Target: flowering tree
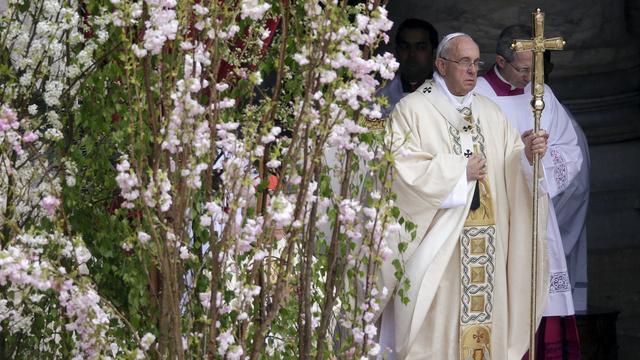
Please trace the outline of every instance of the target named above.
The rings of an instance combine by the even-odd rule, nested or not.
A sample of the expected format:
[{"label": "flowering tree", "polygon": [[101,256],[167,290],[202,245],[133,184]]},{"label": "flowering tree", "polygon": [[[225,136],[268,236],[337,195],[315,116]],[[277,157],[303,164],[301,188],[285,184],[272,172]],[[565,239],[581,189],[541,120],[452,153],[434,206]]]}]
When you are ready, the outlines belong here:
[{"label": "flowering tree", "polygon": [[[0,20],[0,137],[0,358],[19,358],[31,353],[54,358],[99,354],[112,343],[118,345],[111,333],[120,326],[105,310],[107,306],[87,277],[89,270],[87,266],[91,256],[80,235],[70,229],[62,197],[63,188],[76,186],[75,166],[66,153],[74,137],[73,128],[74,114],[78,108],[82,83],[95,68],[94,60],[107,40],[108,16],[83,16],[76,2],[31,1],[23,3],[12,1]],[[96,34],[90,40],[85,38],[90,28]]]},{"label": "flowering tree", "polygon": [[0,355],[93,358],[290,358],[364,357],[380,354],[375,321],[390,290],[378,286],[378,268],[392,254],[384,239],[399,227],[390,189],[392,157],[382,131],[370,131],[364,123],[381,118],[380,107],[374,94],[382,79],[391,79],[398,65],[390,54],[374,55],[372,50],[387,37],[386,10],[375,1],[352,6],[331,1],[267,2],[256,0],[233,1],[113,0],[108,4],[48,0],[11,3],[2,18],[0,41],[4,66],[1,70],[0,173],[2,233],[0,255]]}]

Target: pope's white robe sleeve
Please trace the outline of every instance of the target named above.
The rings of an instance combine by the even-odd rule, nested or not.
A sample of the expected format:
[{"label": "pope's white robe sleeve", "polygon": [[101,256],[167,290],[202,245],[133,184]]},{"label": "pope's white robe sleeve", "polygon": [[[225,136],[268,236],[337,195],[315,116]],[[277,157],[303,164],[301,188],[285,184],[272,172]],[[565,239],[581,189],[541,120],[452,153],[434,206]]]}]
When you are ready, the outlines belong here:
[{"label": "pope's white robe sleeve", "polygon": [[[405,206],[405,211],[409,215],[422,212],[427,208],[436,210],[442,207],[446,199],[455,191],[457,197],[460,180],[466,177],[466,170],[467,160],[464,156],[447,153],[431,153],[424,150],[419,137],[421,131],[417,128],[421,125],[416,115],[400,103],[393,109],[391,125],[392,142],[398,153],[395,160],[397,180],[393,183],[403,191],[395,191],[412,197],[408,202],[412,206]],[[464,192],[464,200],[466,203],[466,192]],[[467,184],[463,184],[465,191]]]},{"label": "pope's white robe sleeve", "polygon": [[467,200],[468,184],[466,173],[460,177],[460,178],[452,191],[449,195],[443,202],[440,208],[444,209],[456,207],[465,205]]},{"label": "pope's white robe sleeve", "polygon": [[[410,241],[408,247],[402,256],[408,259],[424,238],[427,231],[433,224],[437,214],[465,209],[464,205],[446,209],[441,207],[445,200],[454,190],[462,177],[466,175],[467,158],[448,152],[448,143],[438,143],[434,139],[442,138],[449,139],[445,127],[434,126],[424,119],[430,115],[424,113],[424,109],[419,109],[420,115],[415,108],[407,104],[408,95],[394,107],[389,124],[388,140],[395,154],[394,159],[395,178],[393,184],[393,190],[397,197],[397,203],[403,218],[415,224],[415,241]],[[406,241],[407,233],[396,237],[391,236],[387,239],[389,248],[396,249],[397,241]],[[394,277],[384,280],[391,287],[395,281]],[[393,271],[388,274],[393,276]],[[439,135],[434,134],[439,131]]]}]

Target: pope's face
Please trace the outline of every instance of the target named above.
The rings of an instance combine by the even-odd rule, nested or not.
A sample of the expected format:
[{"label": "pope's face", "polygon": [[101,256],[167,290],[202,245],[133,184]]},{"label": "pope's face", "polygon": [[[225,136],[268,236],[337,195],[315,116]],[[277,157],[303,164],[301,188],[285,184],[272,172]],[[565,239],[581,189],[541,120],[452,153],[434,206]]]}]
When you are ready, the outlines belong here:
[{"label": "pope's face", "polygon": [[502,56],[498,55],[496,60],[501,74],[509,83],[517,88],[524,88],[531,80],[531,74],[533,55],[532,51],[525,51],[523,52],[518,52],[514,54],[514,60],[511,62],[507,62]]},{"label": "pope's face", "polygon": [[[452,39],[451,50],[448,55],[447,60],[439,57],[436,61],[436,65],[446,84],[449,90],[453,95],[460,96],[464,96],[474,88],[476,84],[478,68],[477,64],[480,58],[480,54],[478,46],[470,37],[463,36]],[[458,63],[456,63],[462,61],[471,64],[468,66],[464,66]]]}]

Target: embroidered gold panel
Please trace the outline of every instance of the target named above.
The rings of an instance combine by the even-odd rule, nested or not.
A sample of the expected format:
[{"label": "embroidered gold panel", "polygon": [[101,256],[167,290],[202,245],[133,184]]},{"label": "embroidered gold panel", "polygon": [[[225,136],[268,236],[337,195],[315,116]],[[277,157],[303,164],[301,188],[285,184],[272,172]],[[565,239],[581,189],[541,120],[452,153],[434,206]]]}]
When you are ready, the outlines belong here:
[{"label": "embroidered gold panel", "polygon": [[[461,298],[460,307],[460,360],[472,359],[487,360],[491,358],[491,333],[493,302],[496,232],[493,201],[488,179],[482,179],[478,183],[480,205],[477,209],[469,211],[460,239]],[[462,112],[465,121],[469,124],[464,126],[462,131],[471,131],[474,153],[486,156],[484,140],[479,119],[474,121],[469,109],[468,113]],[[460,130],[450,125],[449,133],[453,143],[452,150],[459,155],[463,155],[460,137]]]}]

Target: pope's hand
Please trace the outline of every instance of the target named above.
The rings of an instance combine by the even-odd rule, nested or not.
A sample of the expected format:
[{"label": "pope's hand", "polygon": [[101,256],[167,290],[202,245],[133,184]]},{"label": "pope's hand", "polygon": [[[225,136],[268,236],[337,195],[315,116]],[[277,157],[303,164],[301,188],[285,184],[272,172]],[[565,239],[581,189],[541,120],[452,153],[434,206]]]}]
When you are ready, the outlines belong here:
[{"label": "pope's hand", "polygon": [[470,181],[483,179],[486,175],[486,159],[479,155],[473,155],[468,158],[467,167],[467,180]]},{"label": "pope's hand", "polygon": [[533,162],[533,158],[534,154],[539,154],[540,158],[544,156],[547,150],[547,145],[549,134],[545,131],[541,129],[538,133],[534,133],[533,130],[527,130],[522,134],[521,138],[525,146],[525,154],[530,164],[534,163]]}]

